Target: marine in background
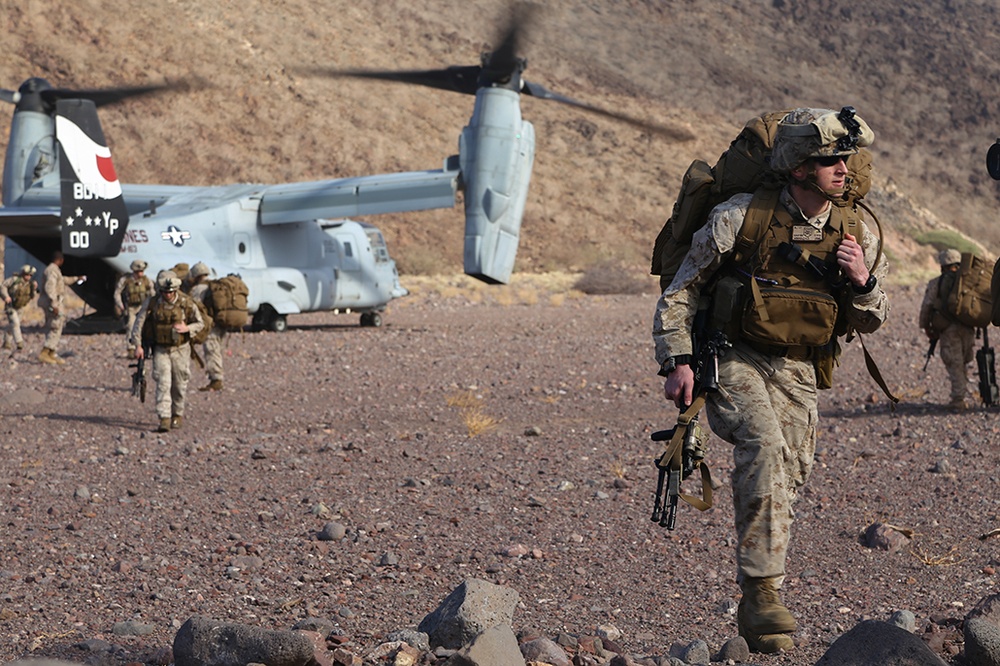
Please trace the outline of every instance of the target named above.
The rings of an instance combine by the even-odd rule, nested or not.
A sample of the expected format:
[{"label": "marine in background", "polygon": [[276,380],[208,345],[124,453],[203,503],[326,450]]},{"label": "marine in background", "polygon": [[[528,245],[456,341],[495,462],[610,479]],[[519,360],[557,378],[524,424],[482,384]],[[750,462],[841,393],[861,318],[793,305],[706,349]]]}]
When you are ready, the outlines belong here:
[{"label": "marine in background", "polygon": [[[208,375],[209,383],[198,390],[203,391],[221,391],[223,387],[224,374],[223,369],[223,344],[226,334],[226,328],[214,323],[204,343],[205,369]],[[198,262],[191,268],[190,277],[193,286],[190,291],[190,296],[203,304],[208,311],[212,312],[211,292],[208,281],[211,270],[204,262]]]},{"label": "marine in background", "polygon": [[58,348],[66,321],[65,310],[66,287],[76,282],[86,282],[87,276],[64,276],[61,269],[65,260],[62,251],[55,251],[51,261],[44,270],[41,290],[38,301],[38,306],[44,311],[46,335],[43,348],[38,357],[41,362],[49,364],[64,364],[65,362],[58,354]]},{"label": "marine in background", "polygon": [[11,357],[24,348],[24,342],[21,329],[21,312],[38,295],[38,286],[34,278],[36,271],[35,267],[26,264],[21,267],[20,271],[0,283],[0,298],[4,303],[7,324],[3,336],[3,348],[11,350]]},{"label": "marine in background", "polygon": [[[119,317],[125,316],[125,325],[126,339],[130,341],[132,331],[136,316],[145,300],[155,293],[155,288],[152,281],[144,272],[148,266],[147,262],[140,260],[134,260],[130,265],[131,272],[122,276],[116,284],[113,295],[115,314]],[[127,342],[127,357],[131,359],[135,357],[136,348],[129,342]]]},{"label": "marine in background", "polygon": [[959,411],[968,409],[971,405],[968,393],[968,364],[974,360],[975,329],[959,321],[947,312],[945,304],[957,278],[962,259],[961,253],[954,249],[945,249],[939,253],[938,258],[941,274],[928,282],[919,313],[919,325],[932,343],[936,341],[951,384],[948,408]]},{"label": "marine in background", "polygon": [[189,296],[180,291],[181,281],[172,271],[162,271],[157,277],[157,293],[144,302],[136,316],[131,335],[131,343],[136,349],[136,358],[145,358],[147,348],[152,350],[153,378],[156,383],[156,410],[159,421],[157,432],[165,432],[182,427],[184,414],[187,389],[190,378],[191,336],[201,330],[204,325],[198,308]]}]

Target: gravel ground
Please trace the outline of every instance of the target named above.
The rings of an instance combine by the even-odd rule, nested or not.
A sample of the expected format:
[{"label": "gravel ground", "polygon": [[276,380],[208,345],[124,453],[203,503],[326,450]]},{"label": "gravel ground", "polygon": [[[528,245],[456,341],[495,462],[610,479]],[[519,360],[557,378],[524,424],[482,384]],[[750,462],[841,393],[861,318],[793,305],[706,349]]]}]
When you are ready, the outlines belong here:
[{"label": "gravel ground", "polygon": [[[359,328],[353,316],[305,315],[291,319],[289,332],[233,335],[226,351],[226,391],[208,394],[191,390],[184,429],[158,436],[153,406],[131,398],[123,340],[114,334],[65,337],[65,367],[44,366],[30,357],[0,368],[0,632],[0,661],[29,654],[85,660],[75,643],[99,637],[121,646],[122,661],[148,661],[192,614],[282,630],[309,616],[330,618],[361,653],[392,630],[415,625],[468,576],[510,586],[522,596],[513,628],[582,634],[608,623],[620,628],[627,653],[665,656],[672,643],[704,638],[714,652],[736,632],[729,446],[713,437],[707,461],[719,483],[715,508],[702,514],[682,504],[676,531],[668,532],[649,521],[658,447],[648,433],[671,426],[677,411],[665,406],[651,356],[650,325],[655,296],[541,296],[524,303],[473,302],[460,292],[417,296],[393,304],[381,329]],[[999,526],[997,411],[948,412],[937,406],[947,400],[946,376],[938,358],[922,373],[926,345],[915,323],[922,287],[891,287],[892,321],[865,342],[902,402],[894,411],[867,374],[858,341],[849,346],[837,375],[838,387],[822,395],[818,461],[813,477],[799,500],[785,598],[801,625],[792,654],[754,658],[760,664],[813,664],[836,637],[864,618],[886,619],[898,608],[914,612],[919,632],[959,621],[979,599],[997,590],[998,538],[978,538]],[[898,553],[863,546],[858,534],[878,520],[913,537]],[[129,620],[153,626],[148,636],[113,636],[114,625]],[[326,542],[317,536],[329,522],[344,526],[345,538]],[[40,332],[28,329],[29,347],[37,354]],[[205,383],[196,369],[192,389]]]}]

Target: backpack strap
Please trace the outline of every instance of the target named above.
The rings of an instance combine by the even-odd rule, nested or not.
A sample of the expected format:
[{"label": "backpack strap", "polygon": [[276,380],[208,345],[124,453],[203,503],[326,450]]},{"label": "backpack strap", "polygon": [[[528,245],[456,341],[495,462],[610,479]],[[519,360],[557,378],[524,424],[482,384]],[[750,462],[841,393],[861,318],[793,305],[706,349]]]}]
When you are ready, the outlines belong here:
[{"label": "backpack strap", "polygon": [[754,194],[737,237],[732,258],[734,264],[742,264],[755,252],[770,225],[771,220],[778,206],[780,189],[760,188]]}]

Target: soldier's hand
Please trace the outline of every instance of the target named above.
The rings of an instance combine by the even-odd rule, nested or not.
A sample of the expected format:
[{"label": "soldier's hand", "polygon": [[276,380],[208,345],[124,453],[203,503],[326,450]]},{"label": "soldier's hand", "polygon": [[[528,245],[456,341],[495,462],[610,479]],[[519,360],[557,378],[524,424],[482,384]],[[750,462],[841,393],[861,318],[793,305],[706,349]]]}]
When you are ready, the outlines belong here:
[{"label": "soldier's hand", "polygon": [[848,279],[856,286],[862,286],[868,281],[869,271],[864,262],[864,254],[863,249],[852,234],[845,234],[843,239],[837,247],[836,255],[838,264]]},{"label": "soldier's hand", "polygon": [[181,322],[174,324],[174,329],[179,333],[187,333],[189,330],[188,324],[185,322]]},{"label": "soldier's hand", "polygon": [[678,408],[682,409],[691,404],[693,400],[694,386],[694,374],[690,365],[680,364],[668,375],[664,383],[664,395],[667,400],[674,403]]},{"label": "soldier's hand", "polygon": [[115,308],[115,314],[117,317],[121,317],[123,313],[123,312],[122,308],[116,307]]},{"label": "soldier's hand", "polygon": [[138,359],[143,359],[144,357],[144,349],[142,346],[138,346],[135,351],[135,358]]}]

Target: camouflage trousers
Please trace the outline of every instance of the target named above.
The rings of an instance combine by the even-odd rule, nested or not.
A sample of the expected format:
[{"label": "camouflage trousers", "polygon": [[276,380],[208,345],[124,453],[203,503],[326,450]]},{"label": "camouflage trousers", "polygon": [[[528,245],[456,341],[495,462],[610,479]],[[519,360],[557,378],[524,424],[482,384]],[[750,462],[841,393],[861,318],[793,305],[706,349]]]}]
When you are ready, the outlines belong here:
[{"label": "camouflage trousers", "polygon": [[950,401],[962,401],[967,396],[968,390],[968,377],[967,366],[974,358],[975,329],[955,323],[952,323],[939,334],[939,347],[941,359],[945,366],[950,382]]},{"label": "camouflage trousers", "polygon": [[3,336],[3,345],[11,341],[17,345],[23,345],[20,314],[18,310],[12,307],[8,307],[5,311],[7,318],[7,324]]},{"label": "camouflage trousers", "polygon": [[44,344],[44,347],[53,351],[58,351],[58,347],[64,327],[66,319],[63,313],[55,314],[50,308],[45,308],[45,325],[47,332]]},{"label": "camouflage trousers", "polygon": [[134,352],[136,348],[134,344],[131,341],[131,334],[137,315],[141,308],[141,304],[134,306],[130,305],[126,307],[124,315],[126,325],[125,332],[127,344],[127,350],[130,352]]},{"label": "camouflage trousers", "polygon": [[735,467],[732,477],[737,548],[738,580],[747,577],[775,577],[783,579],[793,517],[793,505],[798,490],[806,481],[813,467],[818,416],[815,372],[811,362],[765,356],[738,343],[719,363],[719,391],[709,395],[706,410],[710,427],[719,437],[732,444]]},{"label": "camouflage trousers", "polygon": [[154,349],[153,358],[153,378],[156,383],[156,408],[157,416],[161,419],[184,415],[185,401],[190,375],[191,349],[189,343],[174,347],[170,347],[157,345]]},{"label": "camouflage trousers", "polygon": [[219,327],[213,327],[206,339],[204,344],[205,362],[205,367],[209,380],[213,381],[216,380],[221,381],[224,379],[223,370],[223,355],[222,348],[226,334],[226,330]]}]

